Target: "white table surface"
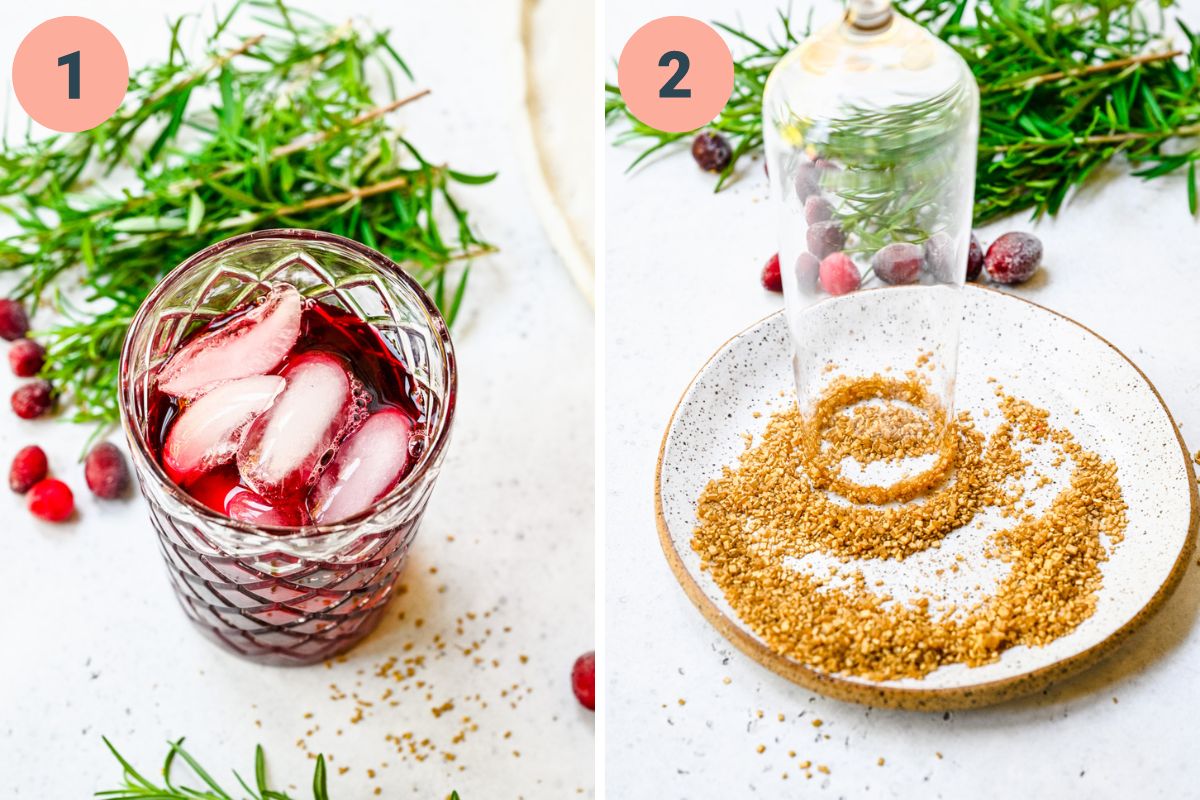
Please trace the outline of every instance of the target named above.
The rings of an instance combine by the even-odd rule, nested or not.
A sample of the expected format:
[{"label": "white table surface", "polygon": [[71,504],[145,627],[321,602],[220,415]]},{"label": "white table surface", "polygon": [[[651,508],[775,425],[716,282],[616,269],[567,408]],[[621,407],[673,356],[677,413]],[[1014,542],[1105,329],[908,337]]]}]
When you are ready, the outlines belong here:
[{"label": "white table surface", "polygon": [[[759,288],[759,269],[776,247],[761,161],[746,166],[744,181],[718,195],[687,154],[660,160],[628,177],[622,173],[637,151],[626,147],[606,154],[606,502],[607,794],[622,800],[768,797],[893,798],[1179,798],[1200,796],[1200,768],[1193,735],[1200,702],[1200,567],[1190,566],[1176,595],[1120,651],[1097,667],[1038,696],[983,710],[939,714],[876,710],[826,699],[776,676],[733,648],[691,605],[668,568],[656,537],[652,488],[657,449],[673,407],[696,371],[729,336],[781,306],[782,298]],[[1183,180],[1167,179],[1144,184],[1115,171],[1076,198],[1057,219],[1032,226],[1023,217],[981,230],[987,241],[1009,228],[1032,229],[1045,240],[1045,268],[1040,278],[1015,292],[1085,323],[1122,349],[1155,383],[1193,450],[1200,447],[1200,314],[1196,254],[1200,247],[1200,228],[1187,212]],[[609,0],[605,50],[615,56],[636,27],[655,17],[683,12],[672,0]],[[684,12],[702,19],[735,20],[740,9],[749,30],[760,33],[775,4],[754,7],[725,0],[695,0]],[[831,769],[807,781],[796,763],[804,758]]]},{"label": "white table surface", "polygon": [[[460,406],[447,461],[402,581],[407,587],[376,634],[334,667],[283,669],[250,665],[209,644],[190,628],[172,596],[141,498],[107,504],[91,499],[76,460],[88,431],[53,421],[24,422],[0,411],[0,457],[4,471],[18,446],[38,442],[76,493],[80,519],[64,526],[39,523],[26,512],[19,497],[0,490],[2,536],[0,624],[5,644],[0,670],[0,795],[41,800],[77,798],[117,785],[121,771],[99,740],[106,734],[147,774],[156,774],[167,740],[185,735],[195,754],[223,779],[231,767],[250,775],[255,742],[266,746],[270,773],[299,797],[310,797],[311,752],[333,753],[331,795],[338,800],[372,796],[442,798],[456,788],[463,799],[588,797],[593,793],[594,716],[576,704],[568,680],[575,656],[594,647],[593,426],[593,330],[591,310],[558,262],[531,208],[508,116],[519,91],[509,62],[515,43],[515,6],[510,3],[404,3],[359,0],[336,4],[338,18],[361,13],[395,30],[393,40],[433,95],[397,115],[430,157],[469,171],[501,170],[495,184],[458,192],[481,230],[504,251],[477,262],[461,321],[454,332],[461,374]],[[210,8],[202,2],[45,2],[8,5],[0,36],[0,64],[9,65],[20,37],[42,19],[82,13],[105,23],[125,45],[132,65],[166,52],[165,15]],[[401,705],[378,704],[353,725],[354,699],[333,700],[330,684],[376,701],[388,685],[372,673],[388,656],[429,655],[419,677],[429,682],[432,699],[397,692]],[[402,761],[384,737],[410,730],[439,748],[426,762]],[[456,652],[473,640],[481,641],[482,666]],[[466,620],[464,634],[456,634],[456,617],[492,610],[489,619]],[[0,393],[5,399],[19,381],[0,369]],[[454,744],[464,714],[479,728]],[[438,719],[430,711],[449,699],[457,708]],[[452,654],[435,659],[438,634]]]}]

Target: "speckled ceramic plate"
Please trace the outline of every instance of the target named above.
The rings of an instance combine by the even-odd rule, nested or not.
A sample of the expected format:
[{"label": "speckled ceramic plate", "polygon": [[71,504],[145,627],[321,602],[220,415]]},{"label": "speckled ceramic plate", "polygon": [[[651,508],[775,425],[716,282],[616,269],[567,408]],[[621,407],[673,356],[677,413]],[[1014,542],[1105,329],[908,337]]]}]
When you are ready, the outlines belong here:
[{"label": "speckled ceramic plate", "polygon": [[[956,403],[959,409],[977,410],[994,406],[992,376],[1010,393],[1051,411],[1053,425],[1069,428],[1081,445],[1118,464],[1118,477],[1129,512],[1124,542],[1109,547],[1110,559],[1102,564],[1103,582],[1095,613],[1070,633],[1043,647],[1016,647],[1005,651],[997,662],[977,667],[946,665],[923,678],[876,682],[852,676],[827,674],[773,652],[732,610],[690,546],[699,494],[723,466],[735,463],[743,449],[743,433],[760,434],[770,411],[791,400],[793,387],[786,322],[781,311],[731,338],[704,366],[683,395],[664,436],[655,482],[659,535],[669,563],[687,594],[709,621],[742,650],[772,670],[807,687],[842,699],[882,706],[927,709],[959,708],[988,704],[1033,691],[1084,668],[1115,648],[1159,607],[1177,584],[1193,548],[1199,515],[1195,479],[1188,452],[1166,407],[1150,382],[1120,351],[1085,327],[1050,310],[1005,293],[969,285],[963,296],[965,325],[961,341]],[[864,562],[858,566],[870,577],[924,585],[948,579],[934,574],[941,560],[980,540],[956,542],[952,533],[941,548],[896,562]],[[895,303],[894,290],[857,293],[855,303]],[[890,304],[884,316],[896,317],[896,307]]]}]

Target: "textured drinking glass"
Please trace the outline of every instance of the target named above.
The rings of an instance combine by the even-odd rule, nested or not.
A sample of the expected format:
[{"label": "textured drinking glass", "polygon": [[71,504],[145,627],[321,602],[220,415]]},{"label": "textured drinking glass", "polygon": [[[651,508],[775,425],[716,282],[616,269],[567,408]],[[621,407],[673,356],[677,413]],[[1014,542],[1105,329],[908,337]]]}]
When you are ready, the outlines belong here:
[{"label": "textured drinking glass", "polygon": [[[799,409],[810,420],[833,382],[844,377],[898,379],[916,369],[928,388],[928,409],[938,408],[938,435],[948,433],[952,417],[962,288],[966,272],[970,237],[979,112],[979,91],[968,66],[953,49],[913,22],[893,12],[888,0],[851,0],[845,18],[815,32],[782,59],[770,75],[764,91],[764,137],[779,234],[779,253]],[[909,435],[902,426],[893,431],[878,427],[874,435]]]},{"label": "textured drinking glass", "polygon": [[[457,377],[453,349],[444,320],[421,286],[384,255],[347,238],[306,230],[267,230],[236,236],[201,251],[172,271],[143,302],[127,333],[120,366],[120,409],[139,484],[147,502],[173,587],[188,617],[210,638],[250,660],[276,664],[310,664],[346,651],[370,632],[381,617],[415,535],[441,465],[454,413]],[[417,460],[400,484],[368,511],[334,524],[285,529],[242,523],[210,510],[175,485],[156,460],[151,403],[156,372],[183,340],[217,316],[264,295],[272,283],[291,283],[306,297],[349,311],[375,327],[413,377],[426,422]]]}]

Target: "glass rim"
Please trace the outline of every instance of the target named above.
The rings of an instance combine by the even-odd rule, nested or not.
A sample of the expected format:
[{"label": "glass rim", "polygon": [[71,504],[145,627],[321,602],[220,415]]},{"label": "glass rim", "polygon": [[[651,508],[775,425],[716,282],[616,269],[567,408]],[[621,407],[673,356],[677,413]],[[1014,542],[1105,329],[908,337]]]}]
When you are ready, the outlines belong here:
[{"label": "glass rim", "polygon": [[[457,368],[453,346],[445,319],[424,287],[394,261],[375,249],[347,237],[322,231],[296,228],[275,228],[247,232],[219,240],[190,256],[163,277],[141,303],[127,329],[120,359],[118,401],[122,425],[128,438],[136,445],[138,459],[149,464],[149,470],[159,487],[202,519],[244,535],[260,537],[269,542],[319,540],[352,531],[374,516],[407,498],[441,456],[447,441],[456,406]],[[235,248],[262,241],[295,242],[312,242],[329,245],[366,259],[378,270],[397,279],[413,291],[435,337],[443,350],[446,381],[445,397],[441,402],[443,412],[427,446],[415,465],[396,486],[370,508],[337,522],[305,526],[284,526],[257,524],[234,519],[205,506],[171,480],[155,457],[139,426],[130,424],[134,417],[127,400],[126,369],[132,362],[134,333],[144,325],[150,309],[166,292],[169,287],[198,265]]]}]

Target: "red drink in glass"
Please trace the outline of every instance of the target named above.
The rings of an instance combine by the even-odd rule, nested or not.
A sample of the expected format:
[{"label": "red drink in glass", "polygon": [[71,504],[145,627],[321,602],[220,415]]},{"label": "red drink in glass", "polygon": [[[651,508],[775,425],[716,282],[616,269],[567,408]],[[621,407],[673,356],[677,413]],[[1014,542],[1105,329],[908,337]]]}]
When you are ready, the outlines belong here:
[{"label": "red drink in glass", "polygon": [[174,588],[188,616],[209,636],[243,656],[268,663],[309,664],[345,651],[373,629],[392,592],[439,469],[453,414],[456,378],[452,348],[442,318],[418,284],[380,254],[348,239],[307,231],[263,231],[220,242],[174,270],[148,298],[130,328],[122,361],[122,412],[139,482],[148,502]]}]

